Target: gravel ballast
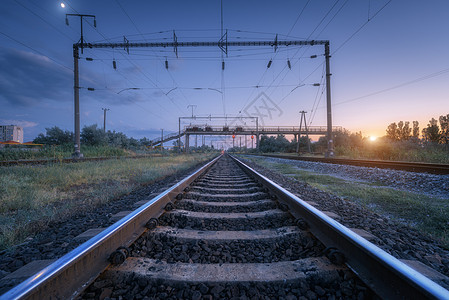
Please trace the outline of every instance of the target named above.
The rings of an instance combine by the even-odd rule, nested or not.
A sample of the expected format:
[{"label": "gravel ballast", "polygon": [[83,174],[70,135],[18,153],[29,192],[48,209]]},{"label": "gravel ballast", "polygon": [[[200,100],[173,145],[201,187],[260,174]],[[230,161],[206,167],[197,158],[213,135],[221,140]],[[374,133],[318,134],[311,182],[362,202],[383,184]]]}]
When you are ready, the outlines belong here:
[{"label": "gravel ballast", "polygon": [[340,165],[327,163],[292,160],[279,158],[259,157],[272,162],[287,164],[295,167],[299,169],[322,174],[326,174],[346,179],[358,181],[375,182],[394,188],[408,191],[412,191],[442,198],[449,199],[449,175],[438,175],[426,173],[419,173],[397,170],[355,166],[347,165]]},{"label": "gravel ballast", "polygon": [[[318,209],[336,213],[340,217],[338,221],[349,228],[358,228],[363,229],[377,237],[372,242],[379,247],[398,259],[417,260],[449,277],[449,251],[442,246],[439,241],[435,240],[413,228],[387,217],[373,212],[357,204],[313,187],[305,183],[283,175],[247,160],[243,159],[246,164],[270,179],[297,195],[303,200],[316,202]],[[348,177],[349,171],[355,178],[375,181],[379,181],[375,174],[389,174],[390,180],[385,179],[385,184],[391,181],[392,185],[401,186],[399,182],[402,175],[413,182],[412,178],[423,177],[415,180],[422,182],[432,181],[449,184],[448,175],[436,175],[390,170],[360,167],[336,165],[320,163],[305,162],[274,158],[262,158],[267,160],[297,166],[309,166],[308,170],[324,171],[327,166],[340,176]],[[439,189],[442,195],[449,198],[449,192]],[[438,282],[448,289],[449,282]],[[430,193],[432,189],[426,189],[420,192]],[[416,186],[416,184],[410,183],[410,185]],[[342,173],[338,172],[341,167]],[[368,175],[364,175],[366,171]]]}]

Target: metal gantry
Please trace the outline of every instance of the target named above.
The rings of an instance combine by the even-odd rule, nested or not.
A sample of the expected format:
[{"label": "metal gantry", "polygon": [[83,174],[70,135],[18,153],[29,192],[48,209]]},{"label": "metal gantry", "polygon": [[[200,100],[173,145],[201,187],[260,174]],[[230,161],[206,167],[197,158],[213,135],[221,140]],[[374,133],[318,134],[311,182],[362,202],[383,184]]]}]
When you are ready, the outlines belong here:
[{"label": "metal gantry", "polygon": [[297,46],[306,45],[310,46],[319,45],[324,45],[324,52],[326,68],[326,87],[327,91],[326,95],[327,101],[327,130],[328,148],[326,156],[333,156],[332,111],[331,113],[330,66],[330,59],[329,40],[296,40],[286,41],[278,40],[277,34],[274,41],[228,41],[227,30],[218,41],[214,42],[195,41],[179,42],[175,32],[173,32],[173,42],[132,43],[124,37],[123,43],[85,43],[83,35],[78,43],[73,44],[74,68],[74,77],[75,127],[75,151],[74,156],[79,157],[83,155],[80,152],[79,99],[79,70],[78,66],[79,54],[79,49],[83,50],[85,48],[93,49],[100,48],[123,48],[128,54],[130,48],[163,48],[172,47],[177,57],[178,55],[178,47],[218,47],[227,55],[229,47],[248,47],[271,46],[276,52],[279,46]]}]

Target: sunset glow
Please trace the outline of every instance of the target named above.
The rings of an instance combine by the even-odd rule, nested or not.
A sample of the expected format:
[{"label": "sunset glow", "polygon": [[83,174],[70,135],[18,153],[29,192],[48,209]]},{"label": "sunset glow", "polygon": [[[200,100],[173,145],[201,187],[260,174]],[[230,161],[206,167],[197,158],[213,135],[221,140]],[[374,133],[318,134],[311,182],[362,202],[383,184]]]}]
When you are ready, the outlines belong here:
[{"label": "sunset glow", "polygon": [[[368,136],[383,137],[390,123],[418,121],[420,134],[430,120],[447,113],[441,109],[447,106],[449,72],[442,65],[449,42],[445,29],[449,27],[448,1],[438,1],[433,6],[421,1],[408,2],[407,11],[398,1],[348,1],[305,1],[257,2],[257,6],[247,1],[223,1],[223,30],[221,30],[221,2],[160,1],[156,4],[145,1],[120,1],[123,7],[105,0],[58,2],[44,0],[36,2],[36,11],[21,2],[6,1],[2,7],[2,21],[9,26],[1,31],[0,78],[8,78],[0,83],[0,124],[17,124],[24,128],[25,140],[30,140],[54,126],[73,131],[74,98],[73,45],[80,40],[80,17],[68,16],[69,26],[64,22],[66,12],[95,15],[83,19],[83,39],[88,42],[124,43],[123,35],[131,43],[142,41],[172,42],[176,39],[185,42],[217,42],[225,33],[228,41],[276,41],[321,40],[330,40],[330,101],[332,108],[332,125]],[[308,126],[327,126],[326,75],[323,45],[305,46],[274,46],[246,47],[232,46],[224,50],[217,47],[171,47],[148,49],[128,49],[120,47],[112,49],[84,48],[79,62],[80,127],[103,123],[102,107],[109,107],[108,128],[138,139],[159,137],[161,126],[167,134],[177,132],[179,116],[259,116],[259,126],[299,126],[301,115],[297,112],[305,110]],[[397,26],[397,16],[401,16],[401,26]],[[368,16],[370,20],[369,26],[363,26]],[[416,36],[420,36],[420,43],[416,45]],[[95,19],[99,26],[93,26]]]}]

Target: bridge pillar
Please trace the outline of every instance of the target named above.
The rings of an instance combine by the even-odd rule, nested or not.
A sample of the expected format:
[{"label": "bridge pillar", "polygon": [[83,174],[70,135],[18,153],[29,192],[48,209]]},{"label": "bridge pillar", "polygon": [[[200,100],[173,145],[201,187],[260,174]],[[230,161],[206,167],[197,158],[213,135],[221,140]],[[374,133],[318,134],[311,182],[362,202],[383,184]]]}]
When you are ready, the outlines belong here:
[{"label": "bridge pillar", "polygon": [[299,153],[299,144],[298,135],[296,134],[294,134],[294,139],[295,139],[297,144],[296,147],[296,153]]},{"label": "bridge pillar", "polygon": [[189,147],[189,136],[190,136],[189,134],[185,134],[185,152],[187,153],[191,152],[189,150],[190,145]]}]

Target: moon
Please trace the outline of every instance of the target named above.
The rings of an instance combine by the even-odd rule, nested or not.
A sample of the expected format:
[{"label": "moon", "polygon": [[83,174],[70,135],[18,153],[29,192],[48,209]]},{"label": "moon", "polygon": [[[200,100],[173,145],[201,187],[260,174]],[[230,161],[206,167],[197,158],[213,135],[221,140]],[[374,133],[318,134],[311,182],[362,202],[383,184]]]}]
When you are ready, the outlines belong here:
[{"label": "moon", "polygon": [[60,3],[60,6],[63,8],[65,8],[65,4],[64,3]]}]

